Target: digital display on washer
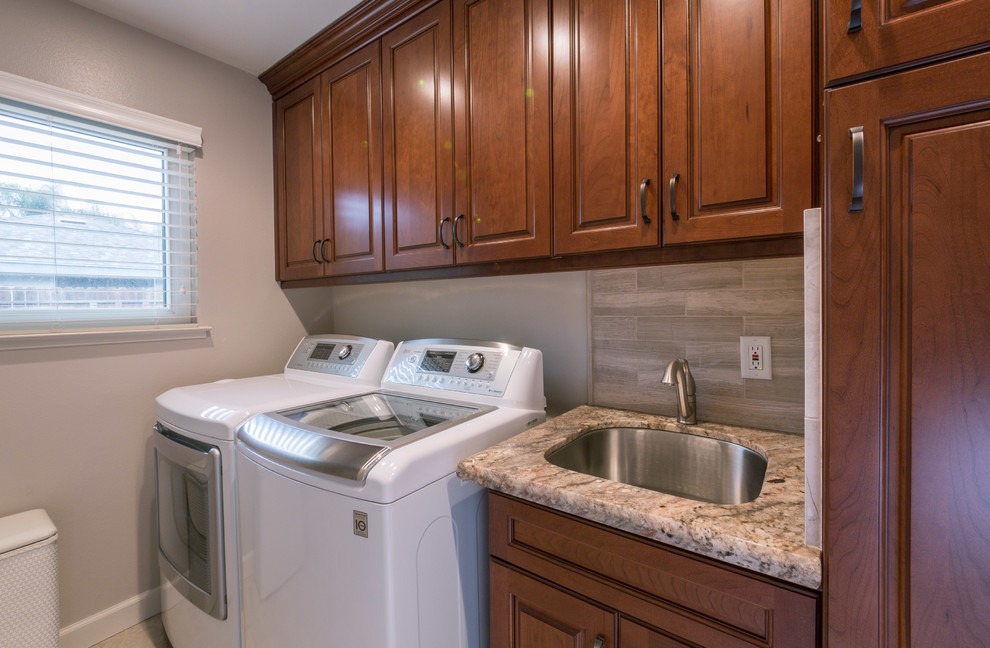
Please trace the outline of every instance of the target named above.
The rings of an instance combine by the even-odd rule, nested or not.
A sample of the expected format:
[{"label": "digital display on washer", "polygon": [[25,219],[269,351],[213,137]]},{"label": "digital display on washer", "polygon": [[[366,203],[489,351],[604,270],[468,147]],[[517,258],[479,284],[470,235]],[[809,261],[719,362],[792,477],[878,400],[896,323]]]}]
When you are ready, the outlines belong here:
[{"label": "digital display on washer", "polygon": [[420,365],[420,369],[425,371],[447,373],[449,372],[456,356],[456,352],[447,352],[427,350]]},{"label": "digital display on washer", "polygon": [[335,346],[334,344],[330,344],[318,343],[311,353],[309,357],[310,360],[324,361],[330,359]]}]

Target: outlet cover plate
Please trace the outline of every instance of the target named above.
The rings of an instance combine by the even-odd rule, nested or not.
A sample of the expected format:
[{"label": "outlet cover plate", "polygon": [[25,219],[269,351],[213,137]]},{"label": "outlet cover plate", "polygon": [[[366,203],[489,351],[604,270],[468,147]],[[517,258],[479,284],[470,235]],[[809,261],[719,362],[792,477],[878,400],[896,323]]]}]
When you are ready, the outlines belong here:
[{"label": "outlet cover plate", "polygon": [[[740,357],[741,377],[749,379],[761,379],[768,380],[772,379],[771,338],[767,336],[740,336]],[[762,361],[762,369],[754,367]]]}]

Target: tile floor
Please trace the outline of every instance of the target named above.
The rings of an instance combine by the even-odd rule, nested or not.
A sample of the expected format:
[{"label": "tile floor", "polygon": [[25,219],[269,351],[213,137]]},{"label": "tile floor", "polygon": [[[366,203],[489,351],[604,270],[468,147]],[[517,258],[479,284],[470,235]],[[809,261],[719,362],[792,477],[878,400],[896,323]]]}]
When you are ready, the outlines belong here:
[{"label": "tile floor", "polygon": [[160,615],[157,615],[97,644],[91,648],[172,648],[165,634]]}]

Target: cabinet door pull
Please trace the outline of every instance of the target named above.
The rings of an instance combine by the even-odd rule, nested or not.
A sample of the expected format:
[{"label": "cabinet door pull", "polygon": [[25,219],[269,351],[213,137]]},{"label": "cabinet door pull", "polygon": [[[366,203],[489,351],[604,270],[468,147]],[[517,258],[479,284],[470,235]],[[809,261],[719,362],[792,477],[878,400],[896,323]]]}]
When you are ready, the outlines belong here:
[{"label": "cabinet door pull", "polygon": [[457,232],[458,222],[464,219],[464,215],[460,214],[454,219],[452,227],[452,231],[453,241],[457,247],[464,247],[464,243],[458,238]]},{"label": "cabinet door pull", "polygon": [[646,224],[650,224],[651,220],[647,213],[646,194],[647,188],[650,184],[650,178],[644,178],[640,185],[640,206],[642,221]]},{"label": "cabinet door pull", "polygon": [[674,221],[679,221],[679,216],[676,210],[676,184],[679,177],[679,173],[674,173],[669,182],[669,207],[671,219]]},{"label": "cabinet door pull", "polygon": [[862,0],[851,0],[850,20],[847,29],[847,33],[850,34],[860,31],[862,28],[862,21],[861,14]]},{"label": "cabinet door pull", "polygon": [[317,247],[321,245],[321,240],[315,240],[312,247],[312,255],[314,262],[321,263],[323,262],[319,259],[317,255]]},{"label": "cabinet door pull", "polygon": [[328,263],[330,262],[324,250],[324,248],[331,238],[325,238],[320,244],[319,248],[320,252],[320,256],[321,256],[324,263]]},{"label": "cabinet door pull", "polygon": [[443,249],[450,249],[450,247],[445,241],[443,235],[444,224],[450,221],[449,217],[445,216],[441,220],[438,226],[438,237],[441,245]]},{"label": "cabinet door pull", "polygon": [[848,129],[853,143],[853,187],[851,203],[848,212],[863,212],[863,197],[864,191],[863,176],[864,134],[862,125]]},{"label": "cabinet door pull", "polygon": [[595,641],[594,648],[604,648],[605,643],[605,639],[602,635],[597,635]]}]

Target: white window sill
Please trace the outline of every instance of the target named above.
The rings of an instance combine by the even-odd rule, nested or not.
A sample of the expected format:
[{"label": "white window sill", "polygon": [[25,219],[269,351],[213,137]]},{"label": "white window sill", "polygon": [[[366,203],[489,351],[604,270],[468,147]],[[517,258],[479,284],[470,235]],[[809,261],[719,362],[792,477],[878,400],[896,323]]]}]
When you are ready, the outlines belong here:
[{"label": "white window sill", "polygon": [[181,327],[70,331],[60,332],[16,334],[0,334],[0,351],[100,345],[204,339],[210,336],[212,327],[204,326]]}]

